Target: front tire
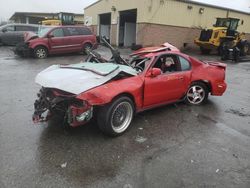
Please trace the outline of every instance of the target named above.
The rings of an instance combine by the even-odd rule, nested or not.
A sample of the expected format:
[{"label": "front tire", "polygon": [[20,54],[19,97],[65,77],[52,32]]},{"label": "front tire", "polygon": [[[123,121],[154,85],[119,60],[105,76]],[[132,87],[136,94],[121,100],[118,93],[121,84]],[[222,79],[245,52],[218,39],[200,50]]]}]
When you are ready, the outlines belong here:
[{"label": "front tire", "polygon": [[133,118],[134,114],[134,106],[133,102],[129,97],[123,96],[116,99],[111,103],[105,106],[100,108],[97,115],[97,123],[102,132],[110,136],[119,136],[123,134],[129,127]]},{"label": "front tire", "polygon": [[205,103],[207,101],[209,92],[207,87],[204,83],[200,82],[194,82],[189,88],[186,94],[185,98],[185,102],[188,104],[195,105],[199,105]]},{"label": "front tire", "polygon": [[43,59],[47,58],[48,54],[48,50],[44,47],[43,46],[39,46],[35,48],[34,51],[34,56],[39,59]]}]

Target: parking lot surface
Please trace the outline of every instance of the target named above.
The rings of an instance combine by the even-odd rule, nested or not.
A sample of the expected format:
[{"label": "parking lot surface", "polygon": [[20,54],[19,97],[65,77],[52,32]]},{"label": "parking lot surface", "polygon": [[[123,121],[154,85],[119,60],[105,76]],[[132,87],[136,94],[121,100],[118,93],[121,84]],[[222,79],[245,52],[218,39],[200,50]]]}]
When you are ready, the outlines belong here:
[{"label": "parking lot surface", "polygon": [[[64,130],[59,122],[53,121],[40,125],[34,125],[31,119],[33,111],[33,105],[39,86],[35,84],[34,79],[37,73],[53,64],[66,63],[77,63],[85,58],[81,55],[54,56],[44,60],[30,59],[23,59],[15,56],[10,47],[0,47],[0,170],[0,187],[106,187],[110,188],[122,187],[126,188],[141,187],[228,187],[239,187],[246,188],[250,186],[250,62],[237,63],[227,62],[227,78],[228,88],[223,97],[210,97],[207,104],[200,106],[189,106],[182,103],[174,104],[144,112],[137,115],[132,123],[130,130],[120,137],[112,138],[103,135],[93,123],[81,127],[68,130]],[[199,59],[217,60],[219,56],[202,56],[195,54]],[[105,48],[100,51],[106,56]],[[127,54],[127,49],[121,52]]]}]

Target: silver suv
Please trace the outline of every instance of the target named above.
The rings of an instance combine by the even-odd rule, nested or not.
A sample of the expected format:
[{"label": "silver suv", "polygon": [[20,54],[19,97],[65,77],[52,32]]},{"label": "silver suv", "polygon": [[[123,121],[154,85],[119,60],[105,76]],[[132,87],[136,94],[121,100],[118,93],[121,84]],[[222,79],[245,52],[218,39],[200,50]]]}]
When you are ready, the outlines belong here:
[{"label": "silver suv", "polygon": [[0,44],[5,45],[16,45],[16,44],[24,41],[24,33],[28,31],[34,32],[37,33],[38,31],[39,26],[38,25],[24,24],[7,24],[0,27]]}]

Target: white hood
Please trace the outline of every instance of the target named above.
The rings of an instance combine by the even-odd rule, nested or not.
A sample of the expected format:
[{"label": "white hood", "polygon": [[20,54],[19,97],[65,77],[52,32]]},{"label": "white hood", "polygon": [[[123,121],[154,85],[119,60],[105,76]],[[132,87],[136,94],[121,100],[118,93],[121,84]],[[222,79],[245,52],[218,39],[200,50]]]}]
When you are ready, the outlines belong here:
[{"label": "white hood", "polygon": [[77,64],[64,66],[60,65],[53,65],[44,70],[37,75],[35,81],[40,85],[47,88],[54,88],[75,94],[79,94],[83,92],[105,83],[113,78],[121,72],[125,72],[131,75],[136,75],[137,73],[135,70],[128,66],[120,65],[109,63],[98,64],[94,63],[81,63]]}]

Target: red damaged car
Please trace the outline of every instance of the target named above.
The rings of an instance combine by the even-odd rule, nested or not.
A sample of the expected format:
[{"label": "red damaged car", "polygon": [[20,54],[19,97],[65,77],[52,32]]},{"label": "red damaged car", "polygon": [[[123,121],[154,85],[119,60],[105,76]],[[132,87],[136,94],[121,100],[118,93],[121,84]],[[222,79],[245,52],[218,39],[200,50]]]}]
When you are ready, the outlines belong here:
[{"label": "red damaged car", "polygon": [[46,58],[49,54],[61,54],[77,52],[85,52],[85,50],[96,46],[96,37],[90,30],[90,29],[84,26],[73,26],[41,26],[39,29],[38,34],[31,32],[26,32],[24,35],[24,42],[17,44],[15,51],[16,54],[25,57],[33,56],[40,59]]},{"label": "red damaged car", "polygon": [[90,51],[85,63],[66,65],[54,65],[39,73],[36,78],[36,82],[42,86],[34,105],[35,109],[33,119],[35,122],[46,121],[52,116],[56,114],[64,117],[64,124],[68,126],[75,127],[84,124],[94,118],[95,118],[100,129],[105,133],[112,136],[117,136],[122,134],[128,129],[135,114],[142,111],[156,107],[180,101],[184,101],[193,105],[199,105],[203,103],[207,100],[209,94],[219,96],[223,95],[226,89],[225,76],[226,65],[219,62],[204,62],[182,53],[177,48],[167,43],[161,46],[145,48],[139,50],[132,54],[130,60],[124,60],[120,55],[118,51],[114,49],[108,44],[112,52],[113,56],[109,61],[105,60],[96,52]]}]

